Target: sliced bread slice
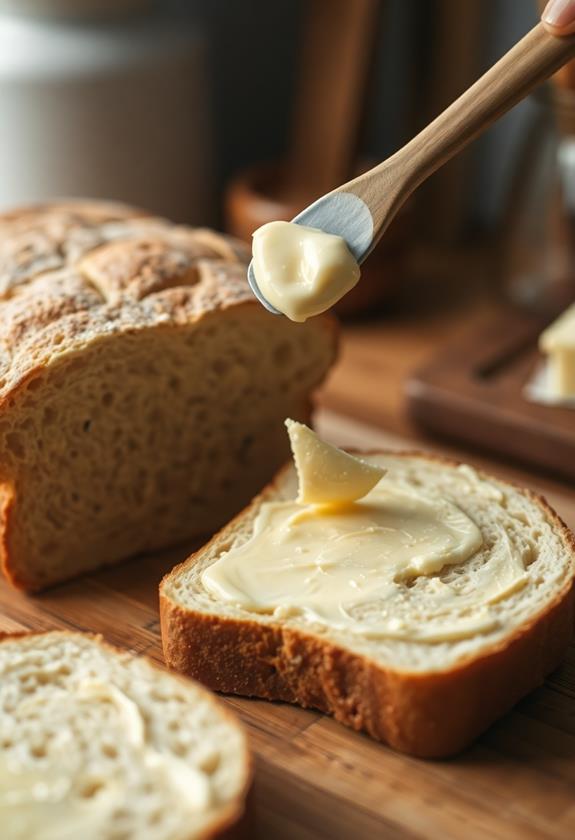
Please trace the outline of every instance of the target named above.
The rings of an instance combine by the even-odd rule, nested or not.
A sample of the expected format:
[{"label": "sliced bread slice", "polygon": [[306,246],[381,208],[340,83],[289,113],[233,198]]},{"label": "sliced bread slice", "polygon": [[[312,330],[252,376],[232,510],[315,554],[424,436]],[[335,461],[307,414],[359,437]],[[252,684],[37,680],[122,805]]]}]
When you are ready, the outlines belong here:
[{"label": "sliced bread slice", "polygon": [[[541,497],[463,465],[427,455],[406,453],[367,454],[364,459],[388,471],[382,483],[453,504],[479,528],[482,544],[466,561],[426,573],[397,579],[389,600],[369,605],[357,615],[357,628],[332,626],[306,610],[278,607],[254,611],[215,594],[203,584],[202,574],[222,557],[247,543],[253,535],[254,523],[263,503],[296,499],[297,481],[294,469],[287,466],[255,501],[202,549],[172,571],[161,583],[160,600],[164,653],[168,665],[220,691],[287,701],[333,714],[336,719],[408,753],[434,758],[458,752],[559,665],[574,630],[575,538]],[[369,634],[370,623],[377,625],[383,609],[392,619],[389,632]],[[498,577],[510,557],[517,585],[501,585]],[[498,595],[487,598],[484,591],[493,583]],[[245,581],[260,572],[243,569]]]},{"label": "sliced bread slice", "polygon": [[287,413],[304,420],[309,416],[311,394],[330,368],[336,347],[332,321],[319,318],[301,326],[266,313],[248,288],[243,247],[214,232],[177,226],[122,207],[94,202],[41,207],[0,217],[0,552],[9,581],[22,588],[36,590],[119,560],[214,532],[253,498],[289,454],[282,422]]},{"label": "sliced bread slice", "polygon": [[3,840],[181,840],[222,836],[245,819],[245,801],[250,781],[250,762],[243,730],[218,700],[201,686],[170,674],[146,660],[109,647],[97,637],[82,633],[53,632],[6,638],[0,642],[0,832]]}]

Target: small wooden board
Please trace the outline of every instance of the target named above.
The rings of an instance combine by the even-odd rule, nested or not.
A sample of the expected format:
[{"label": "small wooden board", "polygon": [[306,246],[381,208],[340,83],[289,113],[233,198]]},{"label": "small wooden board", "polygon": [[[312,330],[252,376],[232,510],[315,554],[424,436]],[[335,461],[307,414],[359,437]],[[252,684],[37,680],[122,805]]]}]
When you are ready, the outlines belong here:
[{"label": "small wooden board", "polygon": [[525,398],[523,390],[541,360],[537,347],[538,336],[545,325],[542,321],[511,311],[498,316],[490,326],[478,328],[446,350],[434,361],[408,379],[406,386],[409,410],[417,422],[432,431],[527,463],[575,480],[575,409],[534,403]]}]

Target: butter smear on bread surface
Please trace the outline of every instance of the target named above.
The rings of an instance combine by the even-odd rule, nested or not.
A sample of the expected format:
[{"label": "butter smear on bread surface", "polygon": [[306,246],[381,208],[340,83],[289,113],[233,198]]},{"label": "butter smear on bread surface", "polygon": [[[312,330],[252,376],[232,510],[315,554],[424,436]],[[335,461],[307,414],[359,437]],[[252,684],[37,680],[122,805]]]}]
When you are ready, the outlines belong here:
[{"label": "butter smear on bread surface", "polygon": [[465,563],[484,545],[479,527],[453,501],[381,480],[386,470],[363,461],[325,443],[303,424],[287,421],[300,485],[296,501],[264,502],[255,521],[252,538],[238,548],[225,553],[203,573],[202,583],[213,595],[248,610],[282,615],[299,612],[309,619],[371,638],[390,637],[436,642],[472,635],[493,629],[497,621],[488,608],[527,583],[522,557],[506,549],[498,553],[497,562],[480,574],[481,585],[468,592],[457,591],[451,584],[435,577],[426,597],[426,616],[400,614],[398,598],[403,586],[422,576],[429,578],[447,567]]},{"label": "butter smear on bread surface", "polygon": [[[332,713],[338,720],[406,752],[427,757],[451,755],[461,749],[557,667],[572,637],[575,612],[575,540],[543,498],[457,462],[419,453],[383,452],[365,454],[358,460],[325,445],[298,424],[289,424],[296,464],[287,465],[242,514],[163,580],[160,592],[162,635],[167,664],[221,691],[289,701]],[[366,463],[373,471],[364,487]]]}]

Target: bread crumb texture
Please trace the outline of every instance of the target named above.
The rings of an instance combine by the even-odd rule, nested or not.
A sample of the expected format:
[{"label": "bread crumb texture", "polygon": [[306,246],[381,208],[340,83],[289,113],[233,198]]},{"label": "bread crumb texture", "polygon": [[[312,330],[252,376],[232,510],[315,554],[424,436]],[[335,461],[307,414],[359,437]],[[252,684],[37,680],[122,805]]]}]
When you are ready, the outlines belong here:
[{"label": "bread crumb texture", "polygon": [[0,644],[0,831],[4,840],[83,838],[87,840],[185,840],[215,836],[218,830],[236,821],[242,814],[250,773],[246,742],[242,729],[213,696],[193,682],[172,676],[148,662],[104,645],[95,637],[63,631],[4,640]]},{"label": "bread crumb texture", "polygon": [[288,455],[282,420],[287,416],[306,419],[310,393],[323,378],[333,359],[335,342],[331,324],[321,319],[300,326],[270,315],[254,301],[246,280],[247,254],[243,246],[211,231],[178,226],[120,205],[77,203],[32,208],[0,217],[0,480],[2,484],[4,565],[12,582],[31,590],[138,553],[158,549],[216,529],[247,502]]}]

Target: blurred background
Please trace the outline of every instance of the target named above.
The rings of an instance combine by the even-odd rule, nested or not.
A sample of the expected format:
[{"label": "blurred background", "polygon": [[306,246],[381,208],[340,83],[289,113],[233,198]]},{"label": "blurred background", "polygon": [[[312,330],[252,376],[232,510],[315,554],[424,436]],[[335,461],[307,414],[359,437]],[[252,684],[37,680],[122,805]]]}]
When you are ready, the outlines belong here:
[{"label": "blurred background", "polygon": [[[273,219],[290,219],[315,198],[393,153],[436,116],[538,22],[544,3],[533,0],[201,0],[0,0],[0,209],[63,197],[90,197],[125,201],[177,221],[218,227],[248,242],[254,229]],[[338,363],[320,397],[324,408],[406,435],[418,427],[564,472],[575,463],[574,417],[570,408],[534,404],[525,392],[543,362],[537,343],[541,329],[575,298],[575,71],[572,62],[432,177],[408,200],[364,265],[360,284],[335,307],[345,322]]]},{"label": "blurred background", "polygon": [[[180,221],[224,227],[244,239],[265,220],[291,217],[299,208],[361,169],[390,155],[437,114],[538,21],[538,4],[531,0],[241,0],[0,0],[0,208],[61,196],[89,196],[124,200]],[[556,307],[572,294],[565,230],[549,234],[549,218],[562,215],[568,200],[571,160],[560,144],[571,131],[558,127],[558,109],[552,95],[542,94],[520,104],[463,154],[439,171],[409,202],[367,267],[365,280],[343,314],[357,314],[410,289],[404,283],[424,262],[426,274],[458,275],[457,254],[478,248],[479,272],[466,271],[465,283],[478,272],[483,283],[498,281],[521,304]],[[561,275],[559,279],[537,277],[541,272]]]}]

